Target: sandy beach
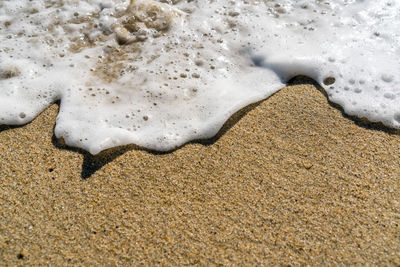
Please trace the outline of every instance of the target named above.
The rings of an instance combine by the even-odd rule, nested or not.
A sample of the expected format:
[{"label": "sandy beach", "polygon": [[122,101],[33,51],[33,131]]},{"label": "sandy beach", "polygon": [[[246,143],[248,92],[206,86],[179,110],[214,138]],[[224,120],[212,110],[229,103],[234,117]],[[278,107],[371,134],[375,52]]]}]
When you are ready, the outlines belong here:
[{"label": "sandy beach", "polygon": [[130,146],[113,149],[94,157],[80,150],[66,147],[56,140],[53,133],[58,107],[55,103],[31,123],[22,127],[0,126],[0,265],[88,264],[99,265],[152,264],[173,265],[193,264],[206,265],[252,265],[256,264],[283,265],[400,265],[400,133],[377,126],[360,122],[342,115],[340,110],[329,104],[326,98],[311,81],[301,78],[268,99],[244,109],[230,119],[217,137],[212,140],[191,143],[170,153],[153,153]]}]

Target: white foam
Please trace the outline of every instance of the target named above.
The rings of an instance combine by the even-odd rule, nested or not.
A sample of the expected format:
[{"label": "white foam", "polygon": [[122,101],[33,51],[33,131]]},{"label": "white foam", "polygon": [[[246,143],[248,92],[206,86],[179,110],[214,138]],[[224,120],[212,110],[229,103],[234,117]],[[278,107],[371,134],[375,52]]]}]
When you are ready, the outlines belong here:
[{"label": "white foam", "polygon": [[191,140],[212,137],[235,111],[249,104],[267,97],[281,88],[291,78],[297,75],[305,75],[314,79],[324,87],[330,100],[342,106],[346,113],[385,124],[389,127],[400,128],[400,60],[399,15],[400,1],[338,0],[327,3],[320,1],[183,1],[166,1],[136,0],[131,2],[119,0],[58,1],[38,0],[12,0],[0,2],[0,124],[23,124],[28,122],[54,101],[62,100],[55,130],[57,138],[63,137],[67,144],[85,149],[94,154],[111,147],[132,143],[155,150],[170,150]]}]

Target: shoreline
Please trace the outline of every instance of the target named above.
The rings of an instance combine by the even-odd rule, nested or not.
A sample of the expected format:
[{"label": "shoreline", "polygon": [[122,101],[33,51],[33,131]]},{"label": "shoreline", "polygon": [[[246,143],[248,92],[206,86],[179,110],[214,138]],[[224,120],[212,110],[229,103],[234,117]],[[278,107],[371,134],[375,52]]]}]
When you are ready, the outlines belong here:
[{"label": "shoreline", "polygon": [[295,83],[282,89],[269,98],[241,111],[228,120],[218,136],[209,140],[192,142],[170,153],[154,153],[126,146],[110,150],[97,156],[58,144],[53,132],[58,105],[52,105],[32,122],[22,127],[0,127],[0,175],[2,179],[0,191],[0,260],[6,264],[32,264],[59,263],[82,264],[260,264],[309,264],[318,265],[349,264],[400,265],[400,134],[379,129],[379,125],[359,123],[343,116],[341,111],[333,107],[315,85]]}]

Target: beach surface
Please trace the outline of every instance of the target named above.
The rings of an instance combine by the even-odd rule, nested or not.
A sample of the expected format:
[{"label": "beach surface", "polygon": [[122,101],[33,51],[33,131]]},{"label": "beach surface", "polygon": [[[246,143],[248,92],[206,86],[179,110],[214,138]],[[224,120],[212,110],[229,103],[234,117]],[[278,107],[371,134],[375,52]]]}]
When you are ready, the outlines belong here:
[{"label": "beach surface", "polygon": [[366,124],[344,116],[340,110],[329,104],[326,98],[310,80],[299,78],[290,85],[266,100],[246,108],[234,115],[226,124],[217,137],[211,140],[190,143],[170,153],[155,153],[128,146],[109,150],[95,157],[83,151],[66,147],[52,134],[59,106],[53,105],[31,123],[22,127],[0,126],[0,259],[1,265],[52,264],[108,265],[143,264],[181,265],[186,264],[219,265],[279,264],[284,265],[329,265],[346,264],[400,265],[400,133],[376,125]]}]

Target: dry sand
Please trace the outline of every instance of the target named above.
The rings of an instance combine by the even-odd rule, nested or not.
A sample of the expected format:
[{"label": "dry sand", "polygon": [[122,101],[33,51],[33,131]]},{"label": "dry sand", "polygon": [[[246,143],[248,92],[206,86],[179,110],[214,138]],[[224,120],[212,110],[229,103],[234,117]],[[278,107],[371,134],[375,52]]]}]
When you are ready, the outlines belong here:
[{"label": "dry sand", "polygon": [[55,104],[30,124],[17,128],[2,127],[0,131],[0,260],[4,265],[45,264],[97,264],[108,265],[132,263],[137,264],[272,264],[361,264],[400,265],[400,134],[373,126],[363,125],[343,116],[339,110],[329,105],[324,95],[312,84],[297,84],[305,81],[300,79],[263,102],[243,110],[231,119],[218,138],[201,143],[191,143],[171,153],[157,154],[128,147],[111,150],[97,157],[61,145],[53,138],[53,129],[58,108]]}]

